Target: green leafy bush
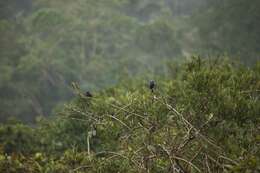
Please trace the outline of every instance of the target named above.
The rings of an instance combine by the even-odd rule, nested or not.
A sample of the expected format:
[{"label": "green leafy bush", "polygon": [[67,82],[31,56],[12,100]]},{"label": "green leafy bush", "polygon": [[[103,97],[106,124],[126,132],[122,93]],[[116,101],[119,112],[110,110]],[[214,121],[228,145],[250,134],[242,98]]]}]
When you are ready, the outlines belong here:
[{"label": "green leafy bush", "polygon": [[[141,81],[125,81],[120,85],[95,94],[94,97],[86,97],[77,84],[73,84],[77,97],[58,111],[55,118],[47,120],[41,119],[37,127],[33,128],[20,124],[2,125],[0,130],[1,140],[0,171],[5,172],[114,172],[172,172],[176,171],[193,172],[256,172],[260,170],[259,159],[259,129],[259,104],[260,76],[259,63],[252,69],[224,59],[218,60],[204,60],[200,58],[194,58],[181,66],[172,79],[166,79],[158,82],[157,87],[154,93],[149,90],[148,86]],[[17,134],[22,131],[22,138]]]}]

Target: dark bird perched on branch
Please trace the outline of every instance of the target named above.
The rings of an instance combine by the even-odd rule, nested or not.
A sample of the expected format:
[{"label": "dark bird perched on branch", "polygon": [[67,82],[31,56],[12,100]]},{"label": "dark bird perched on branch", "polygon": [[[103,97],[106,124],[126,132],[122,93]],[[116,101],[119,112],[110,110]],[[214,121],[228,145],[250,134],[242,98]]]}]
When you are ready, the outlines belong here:
[{"label": "dark bird perched on branch", "polygon": [[85,94],[86,97],[93,97],[93,95],[88,91],[86,91]]},{"label": "dark bird perched on branch", "polygon": [[149,85],[149,89],[150,87],[151,92],[155,92],[154,91],[156,85],[154,80],[150,80]]}]

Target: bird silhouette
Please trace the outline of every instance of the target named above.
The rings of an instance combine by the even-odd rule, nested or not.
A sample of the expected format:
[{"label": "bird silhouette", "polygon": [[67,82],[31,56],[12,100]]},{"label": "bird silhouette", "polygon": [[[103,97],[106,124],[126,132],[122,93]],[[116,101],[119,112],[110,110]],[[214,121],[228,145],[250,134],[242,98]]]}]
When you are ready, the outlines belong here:
[{"label": "bird silhouette", "polygon": [[150,87],[151,92],[155,92],[154,91],[156,84],[154,80],[150,80],[149,85],[149,89]]},{"label": "bird silhouette", "polygon": [[86,91],[85,94],[86,97],[93,97],[93,95],[88,91]]}]

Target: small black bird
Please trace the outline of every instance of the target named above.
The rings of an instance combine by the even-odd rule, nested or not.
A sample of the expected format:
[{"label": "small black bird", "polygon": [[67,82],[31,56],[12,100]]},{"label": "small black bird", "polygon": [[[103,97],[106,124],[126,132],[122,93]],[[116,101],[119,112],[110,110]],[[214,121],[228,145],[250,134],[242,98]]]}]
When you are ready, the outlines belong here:
[{"label": "small black bird", "polygon": [[93,97],[93,95],[88,91],[86,91],[85,94],[86,97]]},{"label": "small black bird", "polygon": [[151,88],[151,92],[155,92],[154,91],[156,85],[154,80],[150,80],[149,85],[150,90]]}]

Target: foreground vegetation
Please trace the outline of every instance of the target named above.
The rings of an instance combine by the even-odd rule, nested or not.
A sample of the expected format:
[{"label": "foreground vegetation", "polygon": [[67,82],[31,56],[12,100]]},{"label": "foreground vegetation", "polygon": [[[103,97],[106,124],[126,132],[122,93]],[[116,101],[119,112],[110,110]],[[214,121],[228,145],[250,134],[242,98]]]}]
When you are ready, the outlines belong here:
[{"label": "foreground vegetation", "polygon": [[86,97],[76,83],[72,84],[76,95],[75,99],[65,106],[57,108],[56,116],[48,120],[39,117],[37,127],[30,127],[14,120],[0,126],[0,172],[10,173],[19,172],[23,173],[68,172],[75,172],[79,173],[88,172],[130,173],[139,172],[195,172],[211,173],[222,172],[245,173],[255,173],[260,171],[260,121],[259,117],[260,107],[259,97],[260,83],[260,63],[250,68],[225,60],[202,60],[197,57],[179,67],[172,68],[171,79],[157,80],[157,88],[153,94],[143,81],[133,80],[122,81],[119,86],[96,93],[91,97]]}]

